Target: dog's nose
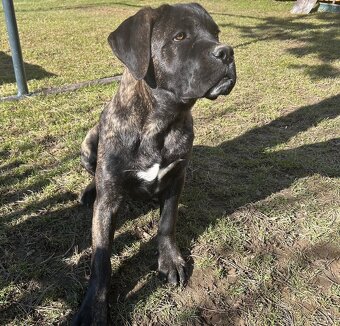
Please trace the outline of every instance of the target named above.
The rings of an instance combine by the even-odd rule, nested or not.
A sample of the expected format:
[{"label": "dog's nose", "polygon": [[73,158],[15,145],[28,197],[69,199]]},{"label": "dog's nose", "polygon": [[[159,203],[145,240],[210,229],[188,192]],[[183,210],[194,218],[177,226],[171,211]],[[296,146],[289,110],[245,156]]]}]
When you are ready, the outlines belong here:
[{"label": "dog's nose", "polygon": [[226,63],[228,61],[232,62],[231,61],[233,60],[234,52],[233,48],[229,46],[225,45],[217,45],[212,52],[213,57],[214,57],[219,60],[220,60],[224,63]]}]

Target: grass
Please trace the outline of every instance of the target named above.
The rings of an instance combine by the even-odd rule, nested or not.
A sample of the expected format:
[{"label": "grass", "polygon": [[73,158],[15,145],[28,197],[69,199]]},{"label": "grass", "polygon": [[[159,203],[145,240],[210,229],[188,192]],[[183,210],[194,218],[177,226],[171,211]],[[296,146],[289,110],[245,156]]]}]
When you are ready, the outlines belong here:
[{"label": "grass", "polygon": [[[196,138],[179,213],[178,240],[188,262],[190,278],[188,287],[176,289],[164,285],[158,278],[155,239],[159,213],[156,205],[145,203],[131,203],[118,223],[112,255],[112,280],[111,313],[115,325],[338,325],[340,321],[340,236],[339,232],[340,202],[340,163],[339,31],[339,17],[335,14],[316,13],[308,16],[293,16],[288,14],[293,2],[264,0],[254,1],[202,1],[222,30],[222,41],[234,45],[239,79],[233,94],[213,101],[200,100],[193,109]],[[97,120],[103,105],[117,89],[117,84],[89,87],[71,93],[33,97],[17,102],[1,102],[0,175],[0,325],[31,325],[68,324],[83,298],[89,276],[91,211],[78,205],[77,196],[90,178],[79,165],[79,146],[86,132]],[[15,3],[30,91],[114,75],[122,71],[122,65],[112,56],[105,38],[119,23],[144,5],[158,6],[160,1],[109,2],[104,0],[48,1],[21,1]],[[5,37],[0,39],[0,96],[15,94],[16,88],[10,66],[10,52]],[[0,24],[1,35],[6,35],[4,24]]]}]

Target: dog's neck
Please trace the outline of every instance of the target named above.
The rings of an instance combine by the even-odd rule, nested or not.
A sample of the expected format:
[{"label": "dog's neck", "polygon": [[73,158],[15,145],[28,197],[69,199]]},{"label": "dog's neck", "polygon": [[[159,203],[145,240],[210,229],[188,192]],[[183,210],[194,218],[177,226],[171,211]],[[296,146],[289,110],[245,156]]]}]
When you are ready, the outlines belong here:
[{"label": "dog's neck", "polygon": [[131,106],[136,105],[136,101],[140,101],[139,106],[146,108],[146,112],[143,113],[147,115],[145,121],[148,125],[148,120],[152,121],[152,125],[158,125],[157,129],[161,129],[165,128],[174,121],[181,119],[182,116],[191,115],[190,111],[197,100],[193,100],[186,102],[184,102],[177,98],[174,93],[157,87],[153,88],[144,80],[136,80],[129,71],[128,69],[125,69],[120,84],[118,92],[118,96],[121,106],[127,108]]},{"label": "dog's neck", "polygon": [[126,68],[121,79],[119,90],[119,98],[124,102],[120,102],[125,106],[129,104],[136,95],[140,95],[140,97],[150,101],[144,104],[152,106],[155,109],[159,108],[162,109],[167,108],[168,111],[179,111],[190,110],[194,104],[195,104],[196,100],[191,100],[185,101],[179,98],[173,93],[167,90],[158,87],[153,85],[152,86],[144,79],[140,80],[136,80],[133,76]]}]

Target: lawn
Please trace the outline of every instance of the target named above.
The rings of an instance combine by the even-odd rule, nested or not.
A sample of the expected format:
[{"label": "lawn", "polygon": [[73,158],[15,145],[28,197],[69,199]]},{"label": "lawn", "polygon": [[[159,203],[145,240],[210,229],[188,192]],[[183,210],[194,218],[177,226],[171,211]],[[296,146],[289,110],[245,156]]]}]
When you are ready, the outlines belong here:
[{"label": "lawn", "polygon": [[[154,203],[130,202],[118,223],[112,254],[111,316],[115,325],[340,325],[340,73],[340,19],[338,14],[316,13],[306,16],[294,16],[289,13],[293,3],[289,1],[257,0],[201,1],[221,28],[221,40],[234,46],[239,81],[231,95],[213,101],[199,100],[193,110],[196,137],[192,157],[180,206],[177,239],[188,263],[190,279],[186,288],[172,288],[162,283],[157,274],[156,236],[159,211]],[[0,325],[50,325],[69,324],[84,295],[90,271],[91,210],[78,204],[78,195],[90,179],[80,165],[79,148],[86,131],[96,123],[103,106],[117,90],[117,83],[94,86],[63,94],[31,97],[20,101],[0,102]],[[143,5],[159,6],[160,1],[54,0],[16,0],[15,6],[30,91],[112,76],[122,72],[123,66],[112,54],[106,41],[108,34]],[[16,94],[16,87],[11,67],[3,13],[0,14],[0,97]]]}]

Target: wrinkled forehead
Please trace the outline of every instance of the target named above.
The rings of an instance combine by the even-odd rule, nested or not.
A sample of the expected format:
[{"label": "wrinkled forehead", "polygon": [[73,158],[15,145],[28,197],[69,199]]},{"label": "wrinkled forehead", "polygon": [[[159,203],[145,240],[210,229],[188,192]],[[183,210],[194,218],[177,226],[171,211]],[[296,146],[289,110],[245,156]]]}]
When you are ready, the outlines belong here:
[{"label": "wrinkled forehead", "polygon": [[154,26],[154,32],[160,33],[164,35],[173,33],[182,29],[187,30],[197,30],[202,32],[206,31],[210,33],[215,33],[219,30],[217,25],[212,18],[204,8],[197,4],[177,4],[175,5],[165,5],[158,9],[161,9],[160,15],[156,22]]}]

